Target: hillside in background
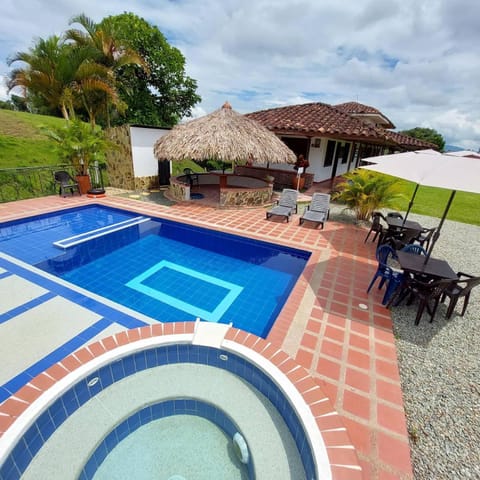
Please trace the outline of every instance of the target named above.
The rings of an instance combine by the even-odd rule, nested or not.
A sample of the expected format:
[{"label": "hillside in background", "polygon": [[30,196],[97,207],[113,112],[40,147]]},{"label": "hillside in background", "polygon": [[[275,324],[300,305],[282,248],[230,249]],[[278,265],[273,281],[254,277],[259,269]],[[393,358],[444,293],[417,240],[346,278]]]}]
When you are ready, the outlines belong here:
[{"label": "hillside in background", "polygon": [[42,127],[51,128],[63,126],[66,121],[61,118],[0,109],[0,168],[31,167],[52,164],[54,165],[59,163],[53,148],[53,142],[44,135],[41,131]]}]

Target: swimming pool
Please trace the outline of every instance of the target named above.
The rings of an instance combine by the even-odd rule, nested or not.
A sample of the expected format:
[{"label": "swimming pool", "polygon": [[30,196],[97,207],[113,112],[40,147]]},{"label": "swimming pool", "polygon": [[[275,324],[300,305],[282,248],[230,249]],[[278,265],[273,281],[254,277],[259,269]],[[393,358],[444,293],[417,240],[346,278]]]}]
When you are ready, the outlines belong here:
[{"label": "swimming pool", "polygon": [[310,256],[308,252],[157,218],[141,216],[132,212],[96,205],[92,205],[0,224],[0,247],[3,252],[77,285],[162,322],[187,321],[199,318],[213,322],[228,323],[262,337],[266,337]]}]

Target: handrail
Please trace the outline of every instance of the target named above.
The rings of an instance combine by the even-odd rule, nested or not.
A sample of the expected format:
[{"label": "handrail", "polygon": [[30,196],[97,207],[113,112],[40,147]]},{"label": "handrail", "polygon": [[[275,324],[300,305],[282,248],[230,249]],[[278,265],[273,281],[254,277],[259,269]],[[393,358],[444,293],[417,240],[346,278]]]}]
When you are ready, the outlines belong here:
[{"label": "handrail", "polygon": [[65,170],[74,176],[74,169],[69,165],[50,165],[48,166],[6,168],[0,169],[0,203],[13,201],[30,198],[35,198],[50,195],[57,193],[57,186],[54,179],[54,172],[60,170]]}]

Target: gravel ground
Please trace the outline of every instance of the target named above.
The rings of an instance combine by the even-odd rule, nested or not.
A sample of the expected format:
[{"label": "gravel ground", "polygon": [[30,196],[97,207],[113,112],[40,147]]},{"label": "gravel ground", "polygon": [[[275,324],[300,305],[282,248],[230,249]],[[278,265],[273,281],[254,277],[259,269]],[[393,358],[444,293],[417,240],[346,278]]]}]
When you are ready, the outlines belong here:
[{"label": "gravel ground", "polygon": [[[393,307],[392,312],[404,401],[410,438],[415,479],[480,479],[480,286],[472,291],[468,308],[464,317],[459,316],[464,300],[460,300],[450,320],[444,319],[448,302],[440,305],[433,323],[429,322],[425,315],[417,327],[413,324],[416,311],[415,305]],[[480,227],[446,220],[432,255],[447,260],[454,270],[480,276]],[[423,226],[430,227],[438,225],[438,219],[411,214],[410,218],[419,221]]]},{"label": "gravel ground", "polygon": [[[472,291],[469,305],[464,317],[459,316],[464,300],[460,299],[450,320],[444,319],[449,300],[439,306],[434,322],[429,324],[429,318],[425,313],[418,326],[414,325],[416,305],[409,306],[402,305],[392,308],[392,315],[408,429],[410,436],[411,451],[415,480],[480,479],[480,286]],[[432,252],[432,256],[447,260],[454,270],[480,276],[480,227],[446,220],[442,229],[441,235]],[[439,219],[412,214],[408,218],[419,221],[425,227],[438,226]],[[352,216],[341,211],[339,205],[332,208],[332,217],[344,221],[352,221]]]}]

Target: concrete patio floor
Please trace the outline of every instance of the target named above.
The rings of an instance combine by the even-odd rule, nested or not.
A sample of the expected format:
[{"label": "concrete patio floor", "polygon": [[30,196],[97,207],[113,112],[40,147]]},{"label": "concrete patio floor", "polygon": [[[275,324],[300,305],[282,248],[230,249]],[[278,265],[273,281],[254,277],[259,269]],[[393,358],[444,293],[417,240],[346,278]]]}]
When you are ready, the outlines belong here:
[{"label": "concrete patio floor", "polygon": [[[375,271],[374,244],[364,242],[366,229],[331,219],[322,230],[315,230],[306,225],[298,226],[298,214],[288,223],[265,220],[265,209],[222,210],[193,202],[164,206],[117,196],[109,196],[99,199],[51,196],[43,198],[0,204],[0,222],[85,204],[97,203],[170,219],[312,251],[308,264],[266,340],[279,347],[307,370],[329,399],[341,417],[357,455],[365,479],[409,479],[413,478],[398,367],[390,313],[381,304],[383,293],[374,288],[368,296],[366,289]],[[0,405],[0,434],[2,422],[2,405]],[[6,292],[2,291],[0,304],[4,302]],[[9,376],[2,370],[2,378]],[[359,477],[341,477],[337,475],[335,479]]]}]

